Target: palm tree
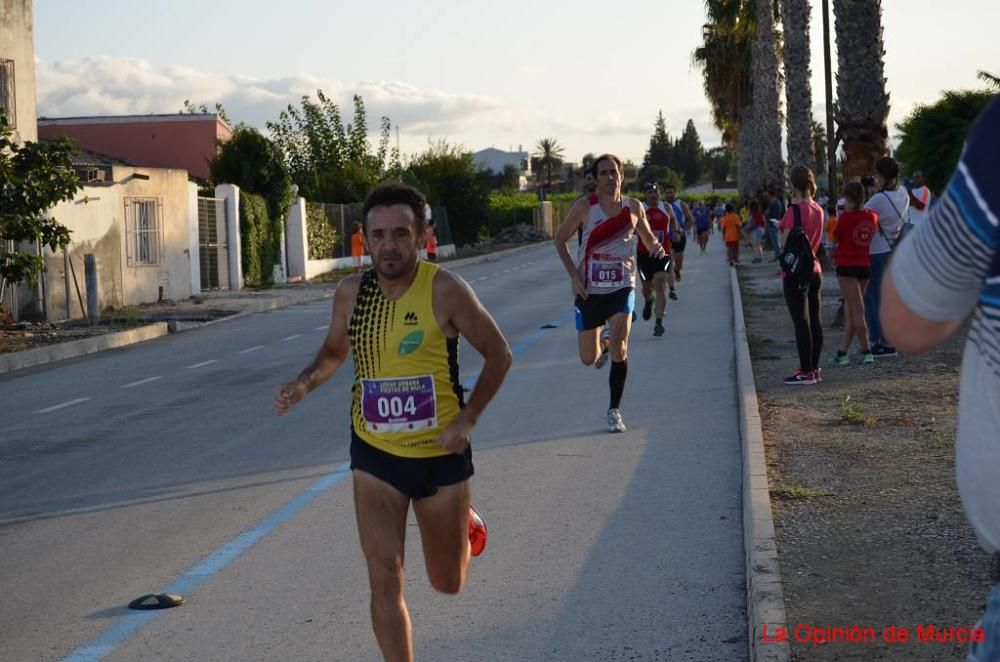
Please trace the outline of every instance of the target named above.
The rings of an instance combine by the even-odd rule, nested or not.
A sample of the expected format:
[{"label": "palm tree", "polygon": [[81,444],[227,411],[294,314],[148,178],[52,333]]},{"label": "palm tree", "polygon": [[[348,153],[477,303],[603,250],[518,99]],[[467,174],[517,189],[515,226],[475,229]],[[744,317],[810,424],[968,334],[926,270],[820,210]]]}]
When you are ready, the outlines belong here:
[{"label": "palm tree", "polygon": [[815,174],[818,176],[827,174],[827,143],[826,130],[823,124],[817,121],[812,121],[812,146],[814,159],[816,166]]},{"label": "palm tree", "polygon": [[787,114],[786,122],[788,155],[790,164],[807,166],[816,171],[816,159],[814,153],[813,135],[809,29],[810,5],[808,0],[780,0],[783,29],[783,52]]},{"label": "palm tree", "polygon": [[[702,29],[702,44],[692,54],[693,63],[702,70],[704,92],[711,105],[713,120],[717,128],[722,132],[723,142],[730,149],[736,149],[745,111],[749,107],[753,88],[751,47],[755,23],[753,11],[750,4],[742,0],[705,0],[707,20]],[[738,178],[742,179],[747,169],[740,158],[737,170]]]},{"label": "palm tree", "polygon": [[750,114],[752,121],[740,137],[749,158],[750,171],[742,177],[741,188],[745,194],[755,195],[763,187],[771,188],[784,185],[784,164],[781,152],[781,134],[779,88],[780,80],[777,51],[777,37],[774,26],[774,0],[753,0],[756,28],[752,46],[753,69],[753,90]]},{"label": "palm tree", "polygon": [[838,57],[836,122],[838,126],[837,135],[831,139],[842,141],[845,156],[844,179],[873,174],[875,161],[888,153],[888,136],[887,119],[889,111],[889,100],[884,73],[884,45],[883,41],[881,0],[833,0]]},{"label": "palm tree", "polygon": [[978,78],[983,81],[989,86],[999,91],[1000,91],[1000,77],[989,73],[985,71],[980,71],[976,74]]},{"label": "palm tree", "polygon": [[539,159],[540,166],[545,168],[547,173],[547,190],[551,191],[552,185],[552,168],[560,166],[563,162],[563,156],[564,150],[554,138],[544,138],[539,140],[536,146],[536,155]]}]

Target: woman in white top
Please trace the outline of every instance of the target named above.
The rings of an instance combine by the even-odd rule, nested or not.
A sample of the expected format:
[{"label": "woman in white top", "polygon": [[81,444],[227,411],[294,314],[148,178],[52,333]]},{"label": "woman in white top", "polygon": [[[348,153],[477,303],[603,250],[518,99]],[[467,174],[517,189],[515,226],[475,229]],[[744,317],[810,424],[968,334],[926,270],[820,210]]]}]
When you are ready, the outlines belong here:
[{"label": "woman in white top", "polygon": [[866,203],[865,208],[876,212],[878,216],[878,229],[869,247],[871,259],[871,277],[864,295],[865,315],[868,328],[871,353],[876,357],[896,356],[896,350],[885,340],[879,318],[881,281],[893,249],[900,238],[909,203],[907,191],[898,184],[899,168],[898,163],[892,157],[882,157],[876,161],[876,181],[879,190]]}]

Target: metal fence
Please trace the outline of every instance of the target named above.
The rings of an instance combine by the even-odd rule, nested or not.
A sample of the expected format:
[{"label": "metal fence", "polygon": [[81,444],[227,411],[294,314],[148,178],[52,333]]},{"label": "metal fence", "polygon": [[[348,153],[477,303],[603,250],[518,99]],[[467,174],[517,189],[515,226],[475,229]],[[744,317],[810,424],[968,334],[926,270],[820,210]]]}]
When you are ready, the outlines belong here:
[{"label": "metal fence", "polygon": [[[363,203],[340,204],[330,203],[317,203],[322,209],[328,222],[337,235],[337,240],[330,257],[335,258],[350,257],[350,238],[355,223],[362,224],[364,219],[362,213]],[[431,207],[431,217],[435,225],[435,232],[439,245],[453,244],[453,239],[446,207]]]}]

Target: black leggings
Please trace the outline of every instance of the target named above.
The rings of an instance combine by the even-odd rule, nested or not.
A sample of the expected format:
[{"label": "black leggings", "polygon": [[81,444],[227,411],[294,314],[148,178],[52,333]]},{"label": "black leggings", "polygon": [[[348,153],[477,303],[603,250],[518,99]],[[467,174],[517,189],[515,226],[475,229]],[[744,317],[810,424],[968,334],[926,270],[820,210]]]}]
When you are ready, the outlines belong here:
[{"label": "black leggings", "polygon": [[820,307],[820,293],[822,285],[822,275],[815,272],[806,289],[802,289],[792,283],[790,278],[786,277],[783,285],[784,295],[795,329],[796,342],[800,361],[800,369],[806,373],[818,369],[823,342],[823,336]]}]

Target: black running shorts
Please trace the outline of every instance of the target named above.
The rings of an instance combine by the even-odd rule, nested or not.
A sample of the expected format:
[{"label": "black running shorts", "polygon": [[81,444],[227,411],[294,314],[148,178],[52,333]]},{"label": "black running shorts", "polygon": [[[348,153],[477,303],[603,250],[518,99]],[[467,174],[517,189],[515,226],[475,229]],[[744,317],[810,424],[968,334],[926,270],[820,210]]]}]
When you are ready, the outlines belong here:
[{"label": "black running shorts", "polygon": [[685,250],[687,241],[687,235],[684,233],[680,233],[679,237],[676,241],[672,241],[671,244],[672,250],[675,252],[682,252]]},{"label": "black running shorts", "polygon": [[855,278],[859,280],[870,280],[871,275],[870,271],[870,267],[860,266],[836,266],[836,273],[838,277],[844,277]]},{"label": "black running shorts", "polygon": [[576,326],[578,331],[590,330],[602,326],[614,315],[620,313],[631,313],[635,307],[635,294],[633,288],[628,287],[606,294],[589,294],[587,299],[575,298]]},{"label": "black running shorts", "polygon": [[467,480],[474,474],[471,447],[461,454],[453,454],[430,458],[409,458],[393,455],[374,447],[358,437],[351,429],[350,469],[365,472],[389,484],[409,498],[416,500],[437,494],[438,487],[456,484]]},{"label": "black running shorts", "polygon": [[639,274],[643,281],[652,281],[654,277],[657,273],[669,271],[671,263],[671,259],[669,255],[661,259],[657,259],[641,253],[637,255],[637,263]]}]

